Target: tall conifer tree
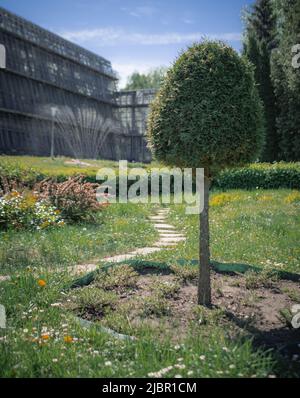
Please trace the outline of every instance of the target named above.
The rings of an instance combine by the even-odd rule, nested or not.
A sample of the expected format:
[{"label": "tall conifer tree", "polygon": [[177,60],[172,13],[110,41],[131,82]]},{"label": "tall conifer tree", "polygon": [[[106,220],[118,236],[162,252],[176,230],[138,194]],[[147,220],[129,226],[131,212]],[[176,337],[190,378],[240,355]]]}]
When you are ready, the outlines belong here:
[{"label": "tall conifer tree", "polygon": [[[277,29],[278,49],[273,52],[272,61],[272,77],[274,84],[278,108],[277,124],[280,143],[279,145],[282,158],[287,161],[300,161],[300,74],[299,55],[300,35],[300,0],[273,0],[274,8],[277,14]],[[295,57],[295,62],[292,61]]]},{"label": "tall conifer tree", "polygon": [[246,25],[244,45],[244,53],[249,60],[255,65],[255,78],[258,85],[259,93],[264,105],[264,109],[266,128],[266,141],[264,150],[262,154],[261,160],[270,162],[278,160],[278,139],[276,125],[276,103],[273,84],[271,78],[271,55],[272,51],[276,45],[275,38],[276,19],[272,7],[272,0],[256,0],[252,10],[246,14]]}]

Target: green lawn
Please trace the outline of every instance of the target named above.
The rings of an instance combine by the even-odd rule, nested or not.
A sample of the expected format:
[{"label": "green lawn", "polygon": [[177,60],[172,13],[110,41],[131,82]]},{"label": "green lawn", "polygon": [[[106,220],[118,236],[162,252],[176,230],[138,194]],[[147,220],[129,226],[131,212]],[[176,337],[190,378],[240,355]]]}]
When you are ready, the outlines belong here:
[{"label": "green lawn", "polygon": [[[0,275],[12,275],[12,281],[0,283],[0,302],[7,308],[8,328],[0,332],[0,377],[146,377],[167,367],[173,366],[164,376],[203,377],[267,377],[274,374],[282,376],[295,376],[282,367],[275,355],[254,348],[249,338],[237,337],[233,338],[227,330],[210,320],[207,325],[191,324],[189,333],[175,344],[166,335],[163,339],[150,329],[140,328],[136,341],[119,341],[104,333],[94,330],[85,330],[78,325],[69,311],[56,305],[66,299],[68,291],[64,290],[73,279],[66,266],[125,251],[153,243],[157,235],[146,218],[152,206],[113,205],[101,214],[96,224],[66,226],[62,229],[37,232],[0,233]],[[299,204],[285,201],[291,191],[231,191],[229,196],[213,195],[211,211],[211,243],[213,260],[223,263],[240,263],[277,268],[300,273],[299,225],[300,217]],[[196,259],[198,250],[198,216],[185,216],[184,206],[171,205],[170,221],[187,234],[187,241],[174,249],[153,254],[141,260],[153,261],[172,265],[179,260]],[[40,278],[47,283],[44,287],[38,285]]]},{"label": "green lawn", "polygon": [[49,267],[61,269],[69,265],[73,265],[99,258],[128,251],[137,247],[142,247],[147,239],[150,245],[155,241],[157,235],[155,230],[146,218],[151,208],[129,204],[127,205],[118,205],[107,208],[98,215],[95,223],[85,223],[65,226],[58,228],[51,228],[41,231],[16,231],[0,232],[0,275],[9,272],[22,272],[25,267],[35,267],[45,269]]},{"label": "green lawn", "polygon": [[[212,196],[210,214],[211,238],[211,253],[213,260],[222,263],[239,263],[263,267],[266,266],[285,271],[300,273],[300,202],[290,203],[291,190],[258,190],[256,191],[230,191],[225,194],[215,192]],[[199,242],[198,237],[198,216],[185,215],[185,206],[173,206],[170,215],[170,222],[177,226],[179,231],[185,231],[188,237],[187,241],[168,253],[152,254],[151,259],[169,262],[183,258],[187,260],[197,259]]]},{"label": "green lawn", "polygon": [[[77,165],[73,163],[71,158],[63,157],[58,157],[52,160],[50,157],[18,156],[0,156],[0,166],[8,164],[12,165],[16,165],[24,169],[32,169],[40,174],[47,176],[56,177],[64,176],[65,177],[72,176],[76,174],[82,174],[95,177],[100,168],[119,168],[119,163],[115,161],[105,160],[96,160],[88,159],[80,160],[88,165]],[[150,166],[142,163],[128,163],[128,167],[139,167],[146,168]]]}]

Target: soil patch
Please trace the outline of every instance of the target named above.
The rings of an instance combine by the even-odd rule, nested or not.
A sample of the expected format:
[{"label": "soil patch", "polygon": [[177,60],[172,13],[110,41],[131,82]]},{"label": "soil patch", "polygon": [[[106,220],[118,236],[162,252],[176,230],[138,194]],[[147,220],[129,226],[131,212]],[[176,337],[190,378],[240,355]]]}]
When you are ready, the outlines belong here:
[{"label": "soil patch", "polygon": [[[140,271],[134,286],[123,290],[118,287],[109,290],[117,295],[116,302],[107,315],[102,311],[86,311],[83,317],[90,320],[106,322],[107,318],[117,314],[126,317],[133,330],[141,325],[157,329],[169,334],[177,340],[183,337],[188,331],[192,321],[194,328],[205,326],[208,332],[217,325],[222,326],[230,334],[248,334],[253,337],[255,344],[280,351],[288,355],[292,355],[295,361],[298,354],[300,360],[300,329],[293,328],[291,322],[293,316],[290,309],[300,301],[300,287],[298,283],[284,280],[269,281],[267,286],[260,285],[255,288],[247,288],[247,278],[243,275],[228,275],[216,273],[212,273],[213,308],[208,310],[197,305],[197,280],[184,282],[175,274],[168,272],[154,270],[150,268]],[[109,326],[113,328],[113,324],[109,322]],[[125,330],[116,330],[121,333]]]}]

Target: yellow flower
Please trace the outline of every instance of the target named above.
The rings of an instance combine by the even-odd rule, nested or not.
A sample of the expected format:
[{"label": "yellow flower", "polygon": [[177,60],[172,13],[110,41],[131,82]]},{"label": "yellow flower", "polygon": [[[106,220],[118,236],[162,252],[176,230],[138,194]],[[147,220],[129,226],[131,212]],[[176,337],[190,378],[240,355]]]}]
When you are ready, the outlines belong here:
[{"label": "yellow flower", "polygon": [[42,287],[46,286],[46,281],[42,279],[40,279],[38,280],[38,284],[41,288]]},{"label": "yellow flower", "polygon": [[41,339],[45,341],[49,340],[50,336],[47,334],[43,334],[42,336],[41,334]]},{"label": "yellow flower", "polygon": [[285,199],[285,203],[289,204],[300,203],[300,192],[298,191],[293,191],[292,193],[288,195]]},{"label": "yellow flower", "polygon": [[41,229],[47,228],[50,224],[48,221],[46,221],[41,224]]},{"label": "yellow flower", "polygon": [[73,337],[68,335],[69,336],[65,336],[64,338],[64,342],[68,343],[72,343],[73,341]]},{"label": "yellow flower", "polygon": [[259,196],[258,199],[260,201],[266,202],[268,201],[272,201],[273,197],[272,199],[272,196],[268,195],[262,195],[264,196]]},{"label": "yellow flower", "polygon": [[19,192],[15,191],[13,191],[7,196],[12,198],[21,196]]},{"label": "yellow flower", "polygon": [[211,198],[210,203],[211,206],[214,207],[222,206],[232,202],[239,201],[241,198],[241,196],[237,194],[226,193],[222,193],[214,196]]}]

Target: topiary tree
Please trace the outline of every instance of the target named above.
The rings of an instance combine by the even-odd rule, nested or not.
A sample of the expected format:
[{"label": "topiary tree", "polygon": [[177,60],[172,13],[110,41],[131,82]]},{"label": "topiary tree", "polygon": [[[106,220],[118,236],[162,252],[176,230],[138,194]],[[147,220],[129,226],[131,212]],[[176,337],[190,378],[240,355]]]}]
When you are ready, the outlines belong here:
[{"label": "topiary tree", "polygon": [[152,105],[148,125],[148,141],[155,158],[170,166],[194,168],[204,168],[205,172],[204,191],[204,209],[200,216],[200,265],[198,295],[199,304],[209,306],[211,302],[210,272],[209,225],[209,189],[212,179],[221,169],[244,164],[253,161],[259,154],[264,141],[264,134],[263,109],[254,80],[253,68],[247,60],[239,56],[232,48],[221,42],[206,41],[199,44],[195,44],[179,57],[167,74],[166,78]]}]

